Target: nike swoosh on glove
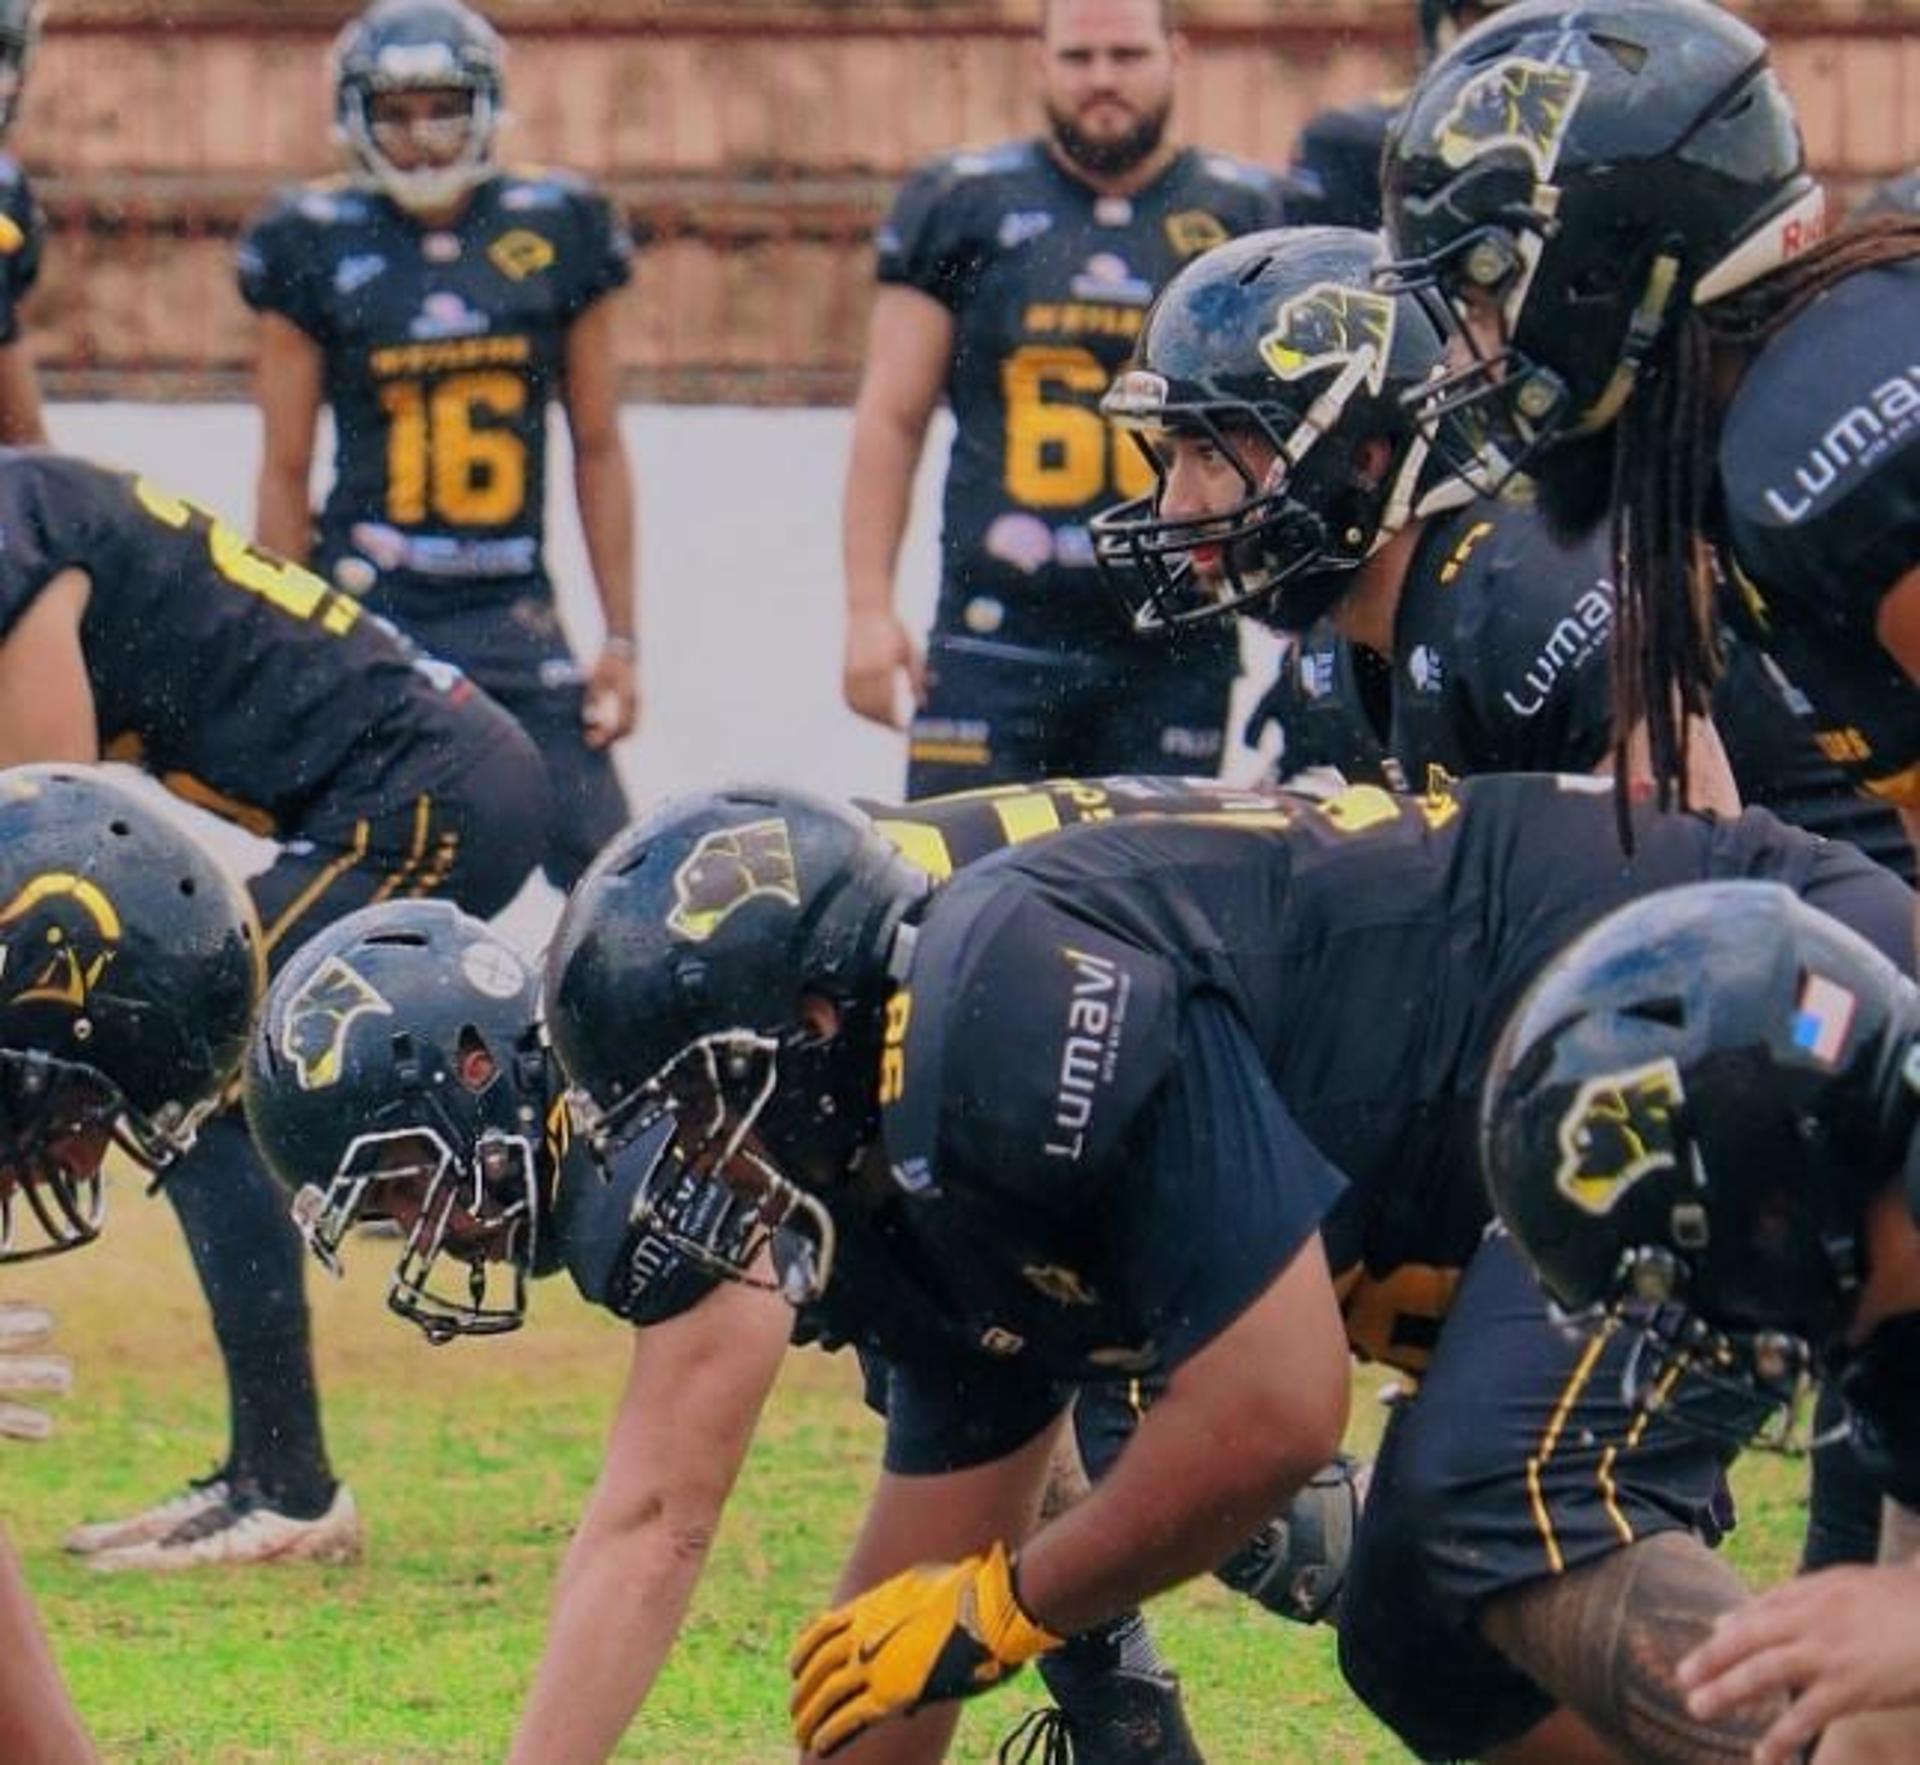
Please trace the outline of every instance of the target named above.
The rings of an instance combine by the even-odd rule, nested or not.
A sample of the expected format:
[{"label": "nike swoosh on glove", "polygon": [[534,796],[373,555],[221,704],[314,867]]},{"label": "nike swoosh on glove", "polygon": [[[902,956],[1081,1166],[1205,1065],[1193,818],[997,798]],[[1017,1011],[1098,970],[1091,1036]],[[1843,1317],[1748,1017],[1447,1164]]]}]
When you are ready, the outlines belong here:
[{"label": "nike swoosh on glove", "polygon": [[988,1552],[953,1565],[930,1565],[908,1569],[813,1622],[801,1636],[788,1662],[794,1685],[790,1706],[795,1734],[803,1747],[829,1754],[878,1721],[934,1702],[966,1697],[988,1689],[1030,1659],[1059,1646],[1065,1640],[1042,1627],[1021,1608],[1013,1584],[1013,1564],[1003,1544],[996,1542]]}]

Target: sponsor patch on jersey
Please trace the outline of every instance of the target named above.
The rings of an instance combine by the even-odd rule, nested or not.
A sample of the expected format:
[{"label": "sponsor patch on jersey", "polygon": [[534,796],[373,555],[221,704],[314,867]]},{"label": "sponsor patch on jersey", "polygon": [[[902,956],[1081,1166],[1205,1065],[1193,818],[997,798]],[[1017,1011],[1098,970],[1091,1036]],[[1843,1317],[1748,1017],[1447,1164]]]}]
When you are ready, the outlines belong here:
[{"label": "sponsor patch on jersey", "polygon": [[1111,228],[1123,228],[1131,225],[1134,217],[1134,207],[1130,199],[1123,196],[1109,195],[1096,198],[1091,217],[1096,225]]},{"label": "sponsor patch on jersey", "polygon": [[1606,1216],[1635,1185],[1653,1173],[1677,1168],[1673,1114],[1685,1101],[1677,1065],[1670,1057],[1646,1065],[1586,1080],[1578,1089],[1558,1128],[1561,1161],[1556,1174],[1556,1187],[1575,1206],[1593,1216]]},{"label": "sponsor patch on jersey", "polygon": [[1165,234],[1172,249],[1182,257],[1196,256],[1225,242],[1229,236],[1227,229],[1218,217],[1206,210],[1183,210],[1167,217],[1164,223]]},{"label": "sponsor patch on jersey", "polygon": [[387,268],[387,259],[378,253],[349,254],[339,260],[332,275],[332,287],[337,295],[349,296],[370,283]]},{"label": "sponsor patch on jersey", "polygon": [[996,234],[997,243],[1002,250],[1011,251],[1046,234],[1054,225],[1054,217],[1050,212],[1042,210],[1010,211],[1001,217]]},{"label": "sponsor patch on jersey", "polygon": [[408,326],[409,336],[418,341],[434,340],[483,334],[491,327],[491,319],[487,314],[471,307],[460,294],[449,291],[437,291],[426,296],[419,312]]},{"label": "sponsor patch on jersey", "polygon": [[367,1014],[393,1016],[393,1007],[359,972],[339,956],[331,956],[290,996],[282,1010],[279,1038],[294,1063],[296,1081],[303,1092],[324,1089],[340,1082],[347,1036],[354,1021]]},{"label": "sponsor patch on jersey", "polygon": [[1292,382],[1315,371],[1351,362],[1361,366],[1368,389],[1377,395],[1384,383],[1397,320],[1397,305],[1392,295],[1322,281],[1283,301],[1276,310],[1273,326],[1260,340],[1260,355],[1277,377]]},{"label": "sponsor patch on jersey", "polygon": [[1060,1306],[1089,1307],[1097,1303],[1097,1294],[1078,1271],[1061,1265],[1041,1264],[1026,1264],[1021,1267],[1021,1276],[1043,1296]]},{"label": "sponsor patch on jersey", "polygon": [[1524,56],[1510,56],[1466,80],[1438,129],[1436,143],[1441,160],[1457,170],[1489,154],[1513,147],[1529,159],[1537,182],[1549,180],[1589,76],[1581,69]]},{"label": "sponsor patch on jersey", "polygon": [[528,228],[514,228],[493,240],[486,249],[488,258],[502,274],[515,282],[524,281],[550,268],[556,259],[556,248],[547,237]]},{"label": "sponsor patch on jersey", "polygon": [[1408,659],[1407,668],[1408,677],[1416,691],[1424,695],[1436,695],[1443,691],[1445,680],[1445,669],[1441,653],[1430,645],[1420,644],[1415,646]]},{"label": "sponsor patch on jersey", "polygon": [[1056,1087],[1042,1152],[1048,1157],[1077,1162],[1086,1150],[1087,1136],[1100,1092],[1114,1079],[1133,989],[1133,976],[1109,956],[1068,946],[1059,952],[1071,972]]},{"label": "sponsor patch on jersey", "polygon": [[1075,299],[1141,306],[1150,305],[1154,295],[1153,284],[1135,274],[1125,258],[1117,253],[1103,252],[1094,254],[1070,283],[1071,292]]},{"label": "sponsor patch on jersey", "polygon": [[1024,512],[1009,512],[997,517],[990,525],[983,539],[983,548],[988,555],[1031,576],[1052,562],[1054,557],[1054,539],[1052,531],[1042,519]]},{"label": "sponsor patch on jersey", "polygon": [[800,903],[796,865],[786,822],[773,816],[757,822],[704,834],[673,874],[675,902],[666,919],[667,928],[683,941],[706,942],[735,911],[754,899],[774,899],[797,911]]}]

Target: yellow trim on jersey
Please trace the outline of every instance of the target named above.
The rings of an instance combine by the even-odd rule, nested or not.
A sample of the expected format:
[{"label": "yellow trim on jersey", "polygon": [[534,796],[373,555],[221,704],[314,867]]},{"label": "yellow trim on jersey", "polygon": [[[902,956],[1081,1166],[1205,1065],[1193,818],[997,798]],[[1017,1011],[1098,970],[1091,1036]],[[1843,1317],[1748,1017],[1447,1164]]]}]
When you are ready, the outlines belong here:
[{"label": "yellow trim on jersey", "polygon": [[909,741],[909,755],[911,759],[931,763],[958,764],[984,764],[991,757],[986,743],[923,741]]},{"label": "yellow trim on jersey", "polygon": [[[226,794],[193,775],[182,771],[167,771],[159,775],[158,782],[171,793],[192,804],[240,827],[260,838],[273,839],[277,837],[277,823],[271,812]],[[121,753],[110,750],[110,758],[121,758]]]},{"label": "yellow trim on jersey", "polygon": [[1899,772],[1885,777],[1867,781],[1863,787],[1865,793],[1896,806],[1913,808],[1920,807],[1920,761]]},{"label": "yellow trim on jersey", "polygon": [[954,867],[950,849],[942,833],[924,824],[904,819],[878,818],[872,825],[908,860],[937,881],[947,880],[952,875]]},{"label": "yellow trim on jersey", "polygon": [[1540,1473],[1553,1455],[1570,1412],[1589,1380],[1615,1326],[1612,1321],[1591,1337],[1565,1385],[1541,1439],[1539,1449],[1527,1460],[1526,1481],[1530,1508],[1545,1551],[1550,1570],[1557,1575],[1565,1569],[1564,1560],[1541,1486]]},{"label": "yellow trim on jersey", "polygon": [[431,797],[423,792],[415,800],[413,843],[406,860],[379,885],[371,899],[375,903],[384,901],[397,892],[408,877],[424,861],[431,827]]},{"label": "yellow trim on jersey", "polygon": [[264,940],[266,949],[271,951],[285,934],[330,887],[365,857],[370,841],[370,824],[363,819],[356,821],[353,840],[348,849],[319,872],[302,892],[293,899],[268,931]]},{"label": "yellow trim on jersey", "polygon": [[1007,797],[992,805],[1009,844],[1018,844],[1059,830],[1062,825],[1059,809],[1051,797],[1043,793],[1037,792]]}]

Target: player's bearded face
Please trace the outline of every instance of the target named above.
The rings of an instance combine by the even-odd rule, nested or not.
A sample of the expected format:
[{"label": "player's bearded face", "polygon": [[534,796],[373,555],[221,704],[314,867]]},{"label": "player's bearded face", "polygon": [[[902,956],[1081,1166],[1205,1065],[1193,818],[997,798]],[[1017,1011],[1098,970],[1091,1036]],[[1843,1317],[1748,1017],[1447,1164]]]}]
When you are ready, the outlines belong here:
[{"label": "player's bearded face", "polygon": [[1175,51],[1161,21],[1157,0],[1051,0],[1041,52],[1042,101],[1054,141],[1070,162],[1097,176],[1121,175],[1148,159],[1161,145],[1172,109]]}]

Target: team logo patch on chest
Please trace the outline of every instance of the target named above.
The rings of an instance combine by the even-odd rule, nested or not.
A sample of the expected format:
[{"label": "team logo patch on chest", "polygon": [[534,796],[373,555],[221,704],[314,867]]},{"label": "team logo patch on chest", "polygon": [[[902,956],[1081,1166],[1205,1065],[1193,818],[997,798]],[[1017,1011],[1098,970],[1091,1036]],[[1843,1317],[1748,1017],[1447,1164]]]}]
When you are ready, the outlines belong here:
[{"label": "team logo patch on chest", "polygon": [[366,1014],[393,1015],[392,1005],[355,969],[338,957],[329,957],[287,1001],[281,1016],[280,1040],[294,1062],[296,1080],[303,1091],[326,1089],[340,1081],[348,1033],[354,1020]]},{"label": "team logo patch on chest", "polygon": [[797,911],[800,903],[796,866],[786,822],[776,817],[704,835],[673,874],[675,905],[665,920],[670,931],[688,942],[704,942],[738,909],[753,899],[772,898]]},{"label": "team logo patch on chest", "polygon": [[1225,242],[1229,236],[1226,226],[1214,215],[1204,210],[1186,210],[1168,216],[1164,224],[1165,235],[1172,249],[1183,258],[1196,256]]},{"label": "team logo patch on chest", "polygon": [[1539,182],[1549,179],[1589,76],[1580,69],[1516,55],[1502,60],[1466,82],[1440,125],[1435,143],[1444,164],[1457,169],[1504,148],[1516,148],[1527,157]]},{"label": "team logo patch on chest", "polygon": [[1685,1100],[1677,1065],[1669,1057],[1644,1066],[1588,1080],[1580,1086],[1558,1129],[1561,1158],[1555,1184],[1564,1196],[1585,1213],[1606,1216],[1633,1187],[1649,1175],[1677,1167],[1677,1147],[1674,1116]]},{"label": "team logo patch on chest", "polygon": [[545,236],[527,228],[514,228],[493,240],[487,247],[487,257],[500,272],[514,282],[523,281],[548,269],[556,260],[556,248]]}]

